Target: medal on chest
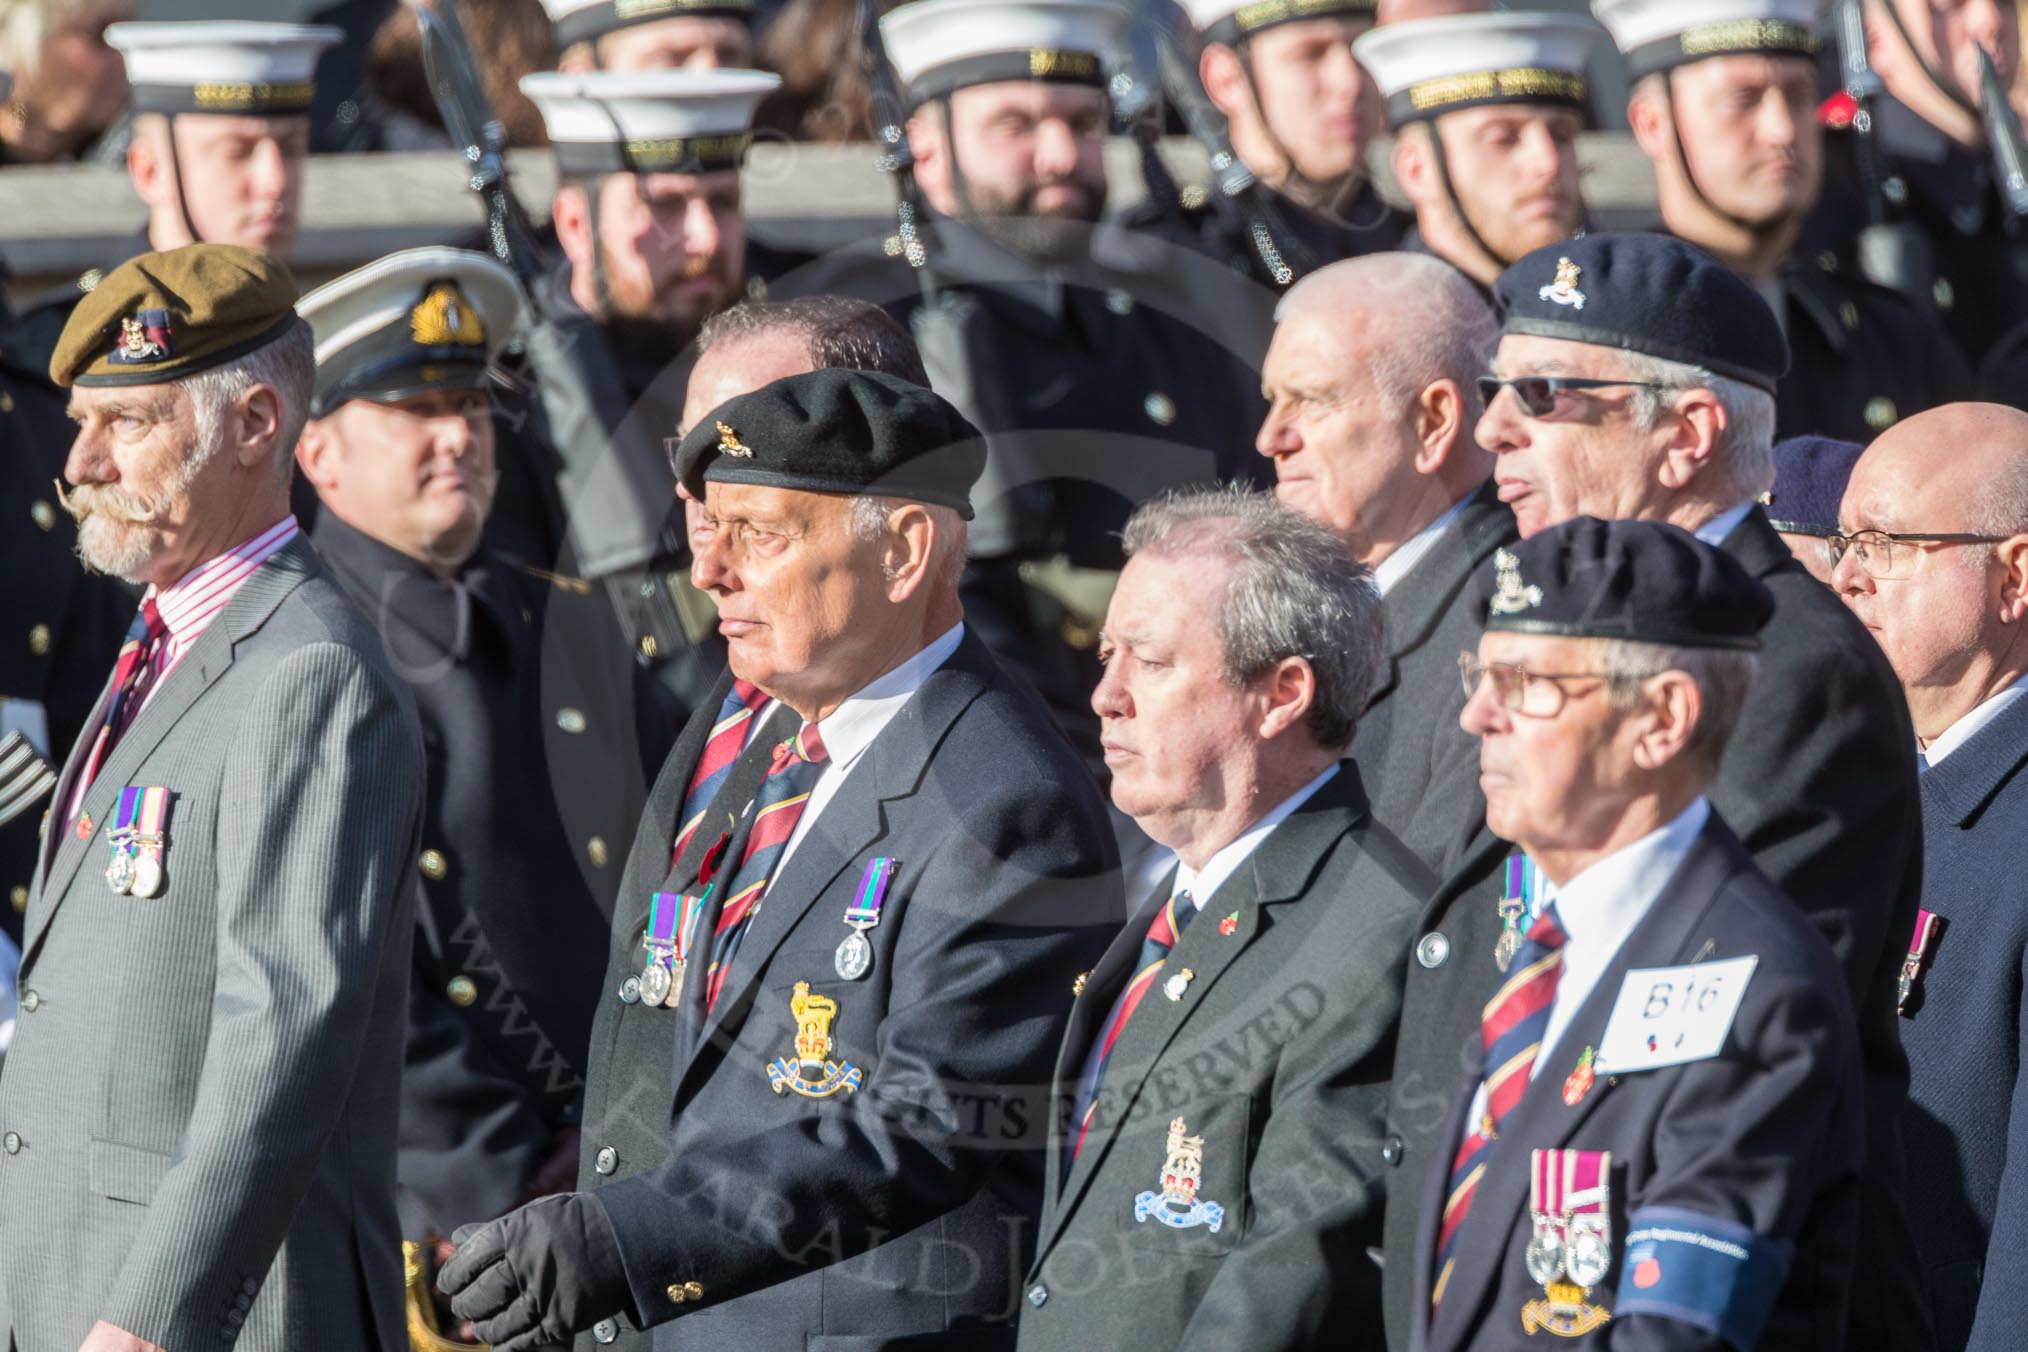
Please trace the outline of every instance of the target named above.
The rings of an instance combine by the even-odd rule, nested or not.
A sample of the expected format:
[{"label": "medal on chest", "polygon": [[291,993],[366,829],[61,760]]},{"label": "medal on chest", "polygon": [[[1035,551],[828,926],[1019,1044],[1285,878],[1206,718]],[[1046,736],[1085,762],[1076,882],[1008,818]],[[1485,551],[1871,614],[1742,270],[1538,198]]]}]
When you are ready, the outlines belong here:
[{"label": "medal on chest", "polygon": [[1610,1153],[1565,1149],[1531,1150],[1530,1216],[1532,1232],[1523,1257],[1530,1280],[1544,1286],[1544,1296],[1525,1303],[1520,1316],[1525,1333],[1546,1332],[1565,1338],[1586,1335],[1611,1319],[1610,1310],[1589,1300],[1595,1287],[1603,1283],[1613,1265],[1610,1211]]},{"label": "medal on chest", "polygon": [[872,969],[873,949],[865,932],[879,924],[885,896],[893,877],[896,861],[890,857],[875,857],[868,862],[854,895],[856,900],[844,912],[844,922],[851,930],[838,946],[834,955],[834,969],[840,978],[848,981],[861,979]]},{"label": "medal on chest", "polygon": [[1934,947],[1946,924],[1944,918],[1924,909],[1919,909],[1909,947],[1898,977],[1897,1011],[1905,1016],[1910,1015],[1909,1004]]},{"label": "medal on chest", "polygon": [[1505,879],[1501,897],[1495,905],[1502,927],[1494,952],[1496,964],[1502,973],[1509,970],[1519,950],[1531,919],[1530,915],[1532,872],[1525,854],[1517,851],[1505,861]]}]

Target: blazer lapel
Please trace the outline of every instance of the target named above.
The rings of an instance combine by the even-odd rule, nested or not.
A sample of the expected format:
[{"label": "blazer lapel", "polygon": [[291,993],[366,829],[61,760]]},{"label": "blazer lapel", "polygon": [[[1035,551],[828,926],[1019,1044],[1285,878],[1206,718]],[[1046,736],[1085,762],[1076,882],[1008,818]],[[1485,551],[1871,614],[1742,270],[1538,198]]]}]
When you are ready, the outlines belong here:
[{"label": "blazer lapel", "polygon": [[[1498,1268],[1507,1255],[1515,1218],[1526,1208],[1529,1151],[1563,1146],[1613,1090],[1614,1077],[1603,1077],[1574,1107],[1563,1102],[1562,1086],[1582,1047],[1594,1043],[1603,1032],[1626,973],[1637,968],[1667,966],[1695,960],[1700,928],[1721,887],[1740,865],[1743,851],[1715,816],[1696,840],[1655,904],[1622,945],[1554,1047],[1544,1048],[1527,1091],[1505,1121],[1461,1232],[1447,1291],[1460,1298],[1446,1300],[1431,1330],[1433,1347],[1449,1346],[1465,1331],[1480,1305],[1499,1291]],[[1476,1076],[1462,1086],[1461,1105],[1477,1090]],[[1443,1142],[1444,1171],[1459,1137]],[[1433,1262],[1433,1252],[1417,1261]]]},{"label": "blazer lapel", "polygon": [[[24,959],[36,949],[82,862],[92,854],[122,789],[187,711],[231,666],[238,642],[258,630],[290,592],[322,567],[306,540],[299,536],[249,575],[224,609],[147,700],[111,750],[85,794],[81,808],[94,824],[85,840],[67,826],[51,843],[39,901],[23,939]],[[59,790],[70,794],[88,748],[80,741]],[[52,811],[52,829],[66,805],[67,801]],[[111,682],[95,719],[102,720]],[[88,738],[95,740],[98,721],[88,725]],[[174,811],[172,803],[170,821],[173,841]]]},{"label": "blazer lapel", "polygon": [[1966,825],[1989,801],[2028,756],[2028,698],[2018,698],[1947,757],[1922,774],[1918,782],[1922,798],[1930,814],[1959,827]]},{"label": "blazer lapel", "polygon": [[1496,486],[1490,479],[1468,499],[1455,521],[1443,531],[1429,553],[1394,586],[1386,599],[1386,660],[1369,701],[1370,707],[1392,692],[1398,683],[1400,662],[1405,655],[1421,647],[1449,611],[1458,594],[1487,554],[1516,536],[1511,511],[1498,501]]},{"label": "blazer lapel", "polygon": [[952,723],[985,688],[991,660],[968,630],[955,655],[931,676],[876,737],[837,794],[828,803],[770,885],[740,944],[718,999],[680,1059],[676,1101],[680,1103],[699,1048],[719,1042],[722,1029],[737,1016],[742,1022],[756,979],[782,942],[837,878],[886,833],[885,803],[914,794],[935,749]]},{"label": "blazer lapel", "polygon": [[34,881],[36,894],[40,892],[52,860],[70,826],[68,806],[98,730],[103,723],[113,691],[110,674],[81,735],[70,750],[50,804],[47,827],[38,848],[38,862]]},{"label": "blazer lapel", "polygon": [[1764,578],[1786,566],[1801,568],[1759,505],[1755,505],[1721,543],[1721,549],[1732,555],[1757,578]]},{"label": "blazer lapel", "polygon": [[[1234,875],[1210,897],[1165,960],[1159,984],[1143,998],[1116,1043],[1108,1070],[1109,1098],[1118,1105],[1110,1120],[1125,1122],[1161,1056],[1218,982],[1271,922],[1272,909],[1299,900],[1324,851],[1366,814],[1366,800],[1355,766],[1342,761],[1336,776],[1268,836]],[[1077,1204],[1118,1136],[1113,1130],[1095,1130],[1062,1187],[1063,1206],[1053,1213],[1046,1244]],[[1179,999],[1169,999],[1163,986],[1188,967],[1193,974]],[[1137,948],[1152,913],[1130,934]],[[1222,931],[1227,918],[1233,923],[1229,934]]]}]

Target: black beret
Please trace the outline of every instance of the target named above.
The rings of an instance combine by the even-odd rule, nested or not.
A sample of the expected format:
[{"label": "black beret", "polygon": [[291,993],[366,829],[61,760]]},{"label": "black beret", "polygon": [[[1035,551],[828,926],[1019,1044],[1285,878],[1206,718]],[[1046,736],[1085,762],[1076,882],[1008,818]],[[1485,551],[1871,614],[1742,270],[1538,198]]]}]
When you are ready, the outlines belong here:
[{"label": "black beret", "polygon": [[730,400],[701,419],[680,442],[675,461],[679,480],[701,501],[706,482],[746,484],[840,494],[891,496],[955,508],[968,521],[973,515],[968,493],[984,469],[986,447],[977,429],[945,399],[926,388],[886,374],[839,368],[827,368],[783,378]]},{"label": "black beret", "polygon": [[1754,288],[1704,251],[1671,236],[1652,233],[1597,233],[1536,249],[1509,267],[1494,284],[1503,333],[1539,336],[1623,349],[1698,366],[1771,392],[1790,366],[1789,348],[1776,317]]},{"label": "black beret", "polygon": [[1775,484],[1766,501],[1768,517],[1778,532],[1828,537],[1838,532],[1839,510],[1851,473],[1864,449],[1862,444],[1813,435],[1790,438],[1774,445]]},{"label": "black beret", "polygon": [[1773,595],[1735,559],[1677,527],[1657,522],[1612,521],[1580,516],[1501,550],[1474,578],[1472,603],[1486,630],[1611,639],[1686,647],[1758,649],[1757,635],[1773,613]]}]

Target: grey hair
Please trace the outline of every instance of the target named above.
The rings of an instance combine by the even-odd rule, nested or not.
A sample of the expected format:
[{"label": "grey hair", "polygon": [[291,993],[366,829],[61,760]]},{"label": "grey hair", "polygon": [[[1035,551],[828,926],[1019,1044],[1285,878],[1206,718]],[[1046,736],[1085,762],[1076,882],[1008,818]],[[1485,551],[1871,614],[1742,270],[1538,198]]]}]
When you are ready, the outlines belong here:
[{"label": "grey hair", "polygon": [[196,422],[206,445],[218,446],[228,406],[258,384],[275,389],[280,401],[280,424],[274,459],[278,479],[287,484],[293,469],[295,446],[307,419],[315,377],[314,337],[310,325],[299,319],[279,337],[231,361],[184,378],[177,382],[191,397]]},{"label": "grey hair", "polygon": [[[853,495],[849,503],[847,527],[852,537],[865,544],[877,544],[887,531],[892,513],[906,506],[919,506],[928,514],[935,528],[935,538],[927,571],[928,586],[936,593],[956,594],[965,560],[968,533],[966,523],[960,514],[951,507],[904,498],[873,495]],[[883,571],[891,580],[894,575],[892,568]]]},{"label": "grey hair", "polygon": [[1369,569],[1351,557],[1336,536],[1262,492],[1235,487],[1176,491],[1143,504],[1129,519],[1123,537],[1127,557],[1146,552],[1172,556],[1199,550],[1222,555],[1226,564],[1224,593],[1213,625],[1221,640],[1224,676],[1237,688],[1291,656],[1305,659],[1315,675],[1316,696],[1307,716],[1307,727],[1319,746],[1337,751],[1349,744],[1369,698],[1382,659],[1382,603]]},{"label": "grey hair", "polygon": [[1663,389],[1632,389],[1628,409],[1635,426],[1651,430],[1673,406],[1672,394],[1700,388],[1712,391],[1725,413],[1725,425],[1715,451],[1740,500],[1772,490],[1775,475],[1772,454],[1777,409],[1773,395],[1742,381],[1719,375],[1704,367],[1629,351],[1620,352],[1624,374],[1629,378],[1654,383]]},{"label": "grey hair", "polygon": [[1400,419],[1424,390],[1441,379],[1453,380],[1463,393],[1469,422],[1480,412],[1475,379],[1487,370],[1500,338],[1499,323],[1490,307],[1462,273],[1433,257],[1406,253],[1380,253],[1337,262],[1308,275],[1279,301],[1274,317],[1280,323],[1311,307],[1337,312],[1360,311],[1386,317],[1377,330],[1385,336],[1367,355],[1367,366],[1385,417]]},{"label": "grey hair", "polygon": [[844,296],[818,295],[779,301],[745,301],[705,320],[697,340],[699,356],[722,344],[775,335],[793,336],[804,344],[814,369],[840,368],[883,373],[926,387],[930,384],[919,350],[910,332],[878,305]]},{"label": "grey hair", "polygon": [[1708,769],[1715,771],[1736,727],[1757,670],[1758,658],[1753,652],[1728,649],[1692,648],[1619,640],[1599,640],[1599,671],[1608,679],[1607,698],[1615,712],[1627,713],[1639,706],[1641,683],[1667,671],[1682,671],[1697,685],[1703,700],[1700,714],[1685,751],[1700,758]]}]

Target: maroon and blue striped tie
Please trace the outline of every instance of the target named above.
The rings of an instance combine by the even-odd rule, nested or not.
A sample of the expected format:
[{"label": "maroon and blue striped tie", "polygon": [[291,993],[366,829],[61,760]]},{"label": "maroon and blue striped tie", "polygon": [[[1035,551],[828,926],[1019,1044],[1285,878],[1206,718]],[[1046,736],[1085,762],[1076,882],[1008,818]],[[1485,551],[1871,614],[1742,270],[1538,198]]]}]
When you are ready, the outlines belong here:
[{"label": "maroon and blue striped tie", "polygon": [[1118,997],[1099,1038],[1097,1071],[1091,1076],[1085,1101],[1075,1106],[1078,1133],[1065,1168],[1081,1152],[1098,1104],[1097,1091],[1116,1043],[1127,1022],[1152,987],[1172,949],[1200,910],[1186,892],[1178,892],[1158,911],[1151,922],[1136,959],[1133,976]]},{"label": "maroon and blue striped tie", "polygon": [[717,718],[695,770],[685,798],[671,857],[673,867],[744,747],[753,721],[770,697],[745,680],[736,680],[720,707]]},{"label": "maroon and blue striped tie", "polygon": [[97,733],[72,800],[72,816],[108,754],[138,710],[151,659],[167,630],[152,596],[144,598],[119,651],[104,721]]},{"label": "maroon and blue striped tie", "polygon": [[724,891],[714,925],[705,993],[707,1011],[716,1002],[737,947],[759,909],[775,866],[781,859],[828,755],[815,724],[805,724],[798,736],[777,744],[769,769],[752,806],[753,820],[739,866]]},{"label": "maroon and blue striped tie", "polygon": [[1550,1019],[1566,938],[1552,903],[1544,908],[1527,933],[1503,984],[1483,1008],[1481,1033],[1484,1056],[1485,1111],[1477,1122],[1469,1124],[1454,1160],[1437,1242],[1437,1277],[1432,1290],[1432,1311],[1440,1304],[1451,1271],[1457,1239],[1498,1136],[1499,1126],[1524,1095]]}]

